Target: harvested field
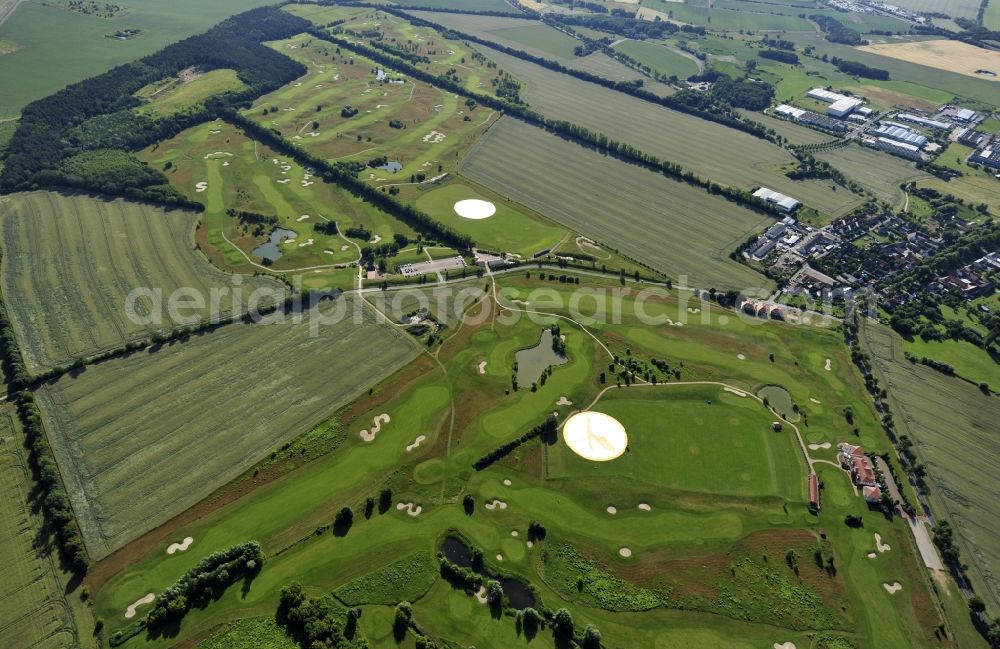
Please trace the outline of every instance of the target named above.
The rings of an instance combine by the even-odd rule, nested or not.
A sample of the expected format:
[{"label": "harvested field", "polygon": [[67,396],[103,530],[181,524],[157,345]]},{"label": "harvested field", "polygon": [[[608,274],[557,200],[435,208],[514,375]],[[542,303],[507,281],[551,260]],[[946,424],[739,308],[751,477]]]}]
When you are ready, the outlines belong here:
[{"label": "harvested field", "polygon": [[747,118],[759,123],[768,128],[772,129],[779,135],[786,138],[790,144],[795,145],[817,144],[834,140],[835,136],[802,126],[784,119],[777,118],[763,113],[744,110],[739,111]]},{"label": "harvested field", "polygon": [[[323,303],[322,313],[328,315],[337,306],[347,309],[347,316],[335,323],[319,323],[317,335],[311,330],[318,322],[315,309],[295,323],[296,316],[276,314],[257,324],[233,324],[157,350],[145,351],[91,367],[76,378],[67,376],[35,393],[92,557],[100,558],[195,503],[236,476],[282,442],[295,437],[413,357],[415,346],[405,335],[390,327],[375,325],[369,311],[352,299]],[[361,376],[349,371],[364,366]]]},{"label": "harvested field", "polygon": [[953,18],[960,17],[975,19],[981,3],[979,0],[894,0],[894,5],[917,12],[936,12],[946,14]]},{"label": "harvested field", "polygon": [[[687,275],[695,285],[745,287],[760,285],[765,279],[727,257],[730,250],[772,221],[697,188],[592,152],[525,123],[506,118],[492,128],[463,163],[461,172],[478,182],[520,202],[570,228],[621,251],[672,276]],[[534,153],[528,160],[521,154],[530,148]]]},{"label": "harvested field", "polygon": [[[193,234],[198,218],[194,213],[177,210],[168,212],[152,206],[75,194],[39,192],[11,196],[0,201],[0,225],[3,235],[2,285],[7,307],[28,371],[36,374],[83,357],[124,346],[128,342],[171,331],[177,323],[166,315],[166,302],[176,288],[189,287],[207,300],[212,289],[220,291],[219,316],[225,319],[233,309],[232,292],[237,291],[242,305],[256,288],[277,289],[281,284],[264,277],[235,277],[213,268],[194,248]],[[126,313],[126,297],[137,287],[162,291],[164,320],[147,325],[137,324]],[[140,316],[153,315],[153,299],[144,297],[136,302],[135,312]],[[200,320],[210,314],[209,304],[199,309],[181,309],[180,314]]]},{"label": "harvested field", "polygon": [[986,69],[1000,76],[1000,52],[991,51],[962,42],[950,40],[929,40],[906,43],[872,44],[858,49],[876,54],[917,64],[983,79],[1000,79],[1000,77],[990,77],[975,73],[979,69]]},{"label": "harvested field", "polygon": [[765,186],[796,198],[808,206],[829,214],[837,214],[861,204],[861,198],[841,189],[834,191],[828,181],[794,181],[784,175],[784,167],[793,163],[791,155],[773,144],[733,129],[663,107],[532,64],[490,48],[480,47],[482,52],[525,83],[523,95],[533,108],[550,118],[565,119],[679,164],[703,177],[711,178],[717,182],[749,190]]},{"label": "harvested field", "polygon": [[69,607],[63,596],[63,578],[57,567],[57,557],[47,555],[47,550],[36,545],[43,520],[33,511],[37,504],[30,501],[29,494],[34,486],[22,445],[22,437],[10,407],[5,406],[0,413],[0,442],[0,585],[0,633],[4,646],[29,649],[75,646],[78,641],[77,633]]},{"label": "harvested field", "polygon": [[863,185],[879,199],[901,208],[905,197],[899,186],[903,182],[928,177],[926,173],[917,170],[913,162],[883,152],[853,144],[848,146],[825,151],[820,151],[813,154],[817,159],[825,161],[839,169],[850,179]]},{"label": "harvested field", "polygon": [[945,376],[929,368],[905,361],[900,338],[887,328],[868,325],[864,332],[864,342],[873,359],[880,382],[888,391],[899,432],[908,435],[914,441],[918,458],[927,467],[931,491],[931,501],[939,520],[949,520],[960,542],[963,563],[968,563],[975,590],[994,611],[1000,606],[1000,540],[993,525],[1000,515],[1000,487],[996,479],[996,467],[1000,459],[995,440],[996,421],[1000,418],[1000,400],[995,396],[986,396],[974,386],[962,380]]}]

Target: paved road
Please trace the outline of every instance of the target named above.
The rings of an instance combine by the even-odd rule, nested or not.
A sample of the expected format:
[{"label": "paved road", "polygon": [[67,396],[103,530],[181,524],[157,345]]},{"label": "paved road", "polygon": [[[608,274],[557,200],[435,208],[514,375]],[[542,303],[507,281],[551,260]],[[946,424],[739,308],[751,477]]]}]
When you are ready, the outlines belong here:
[{"label": "paved road", "polygon": [[18,7],[24,0],[14,0],[5,5],[0,4],[0,26],[2,26],[5,21],[10,18]]},{"label": "paved road", "polygon": [[926,517],[912,517],[906,516],[922,559],[926,567],[933,570],[944,570],[945,568],[942,561],[932,540],[928,527]]}]

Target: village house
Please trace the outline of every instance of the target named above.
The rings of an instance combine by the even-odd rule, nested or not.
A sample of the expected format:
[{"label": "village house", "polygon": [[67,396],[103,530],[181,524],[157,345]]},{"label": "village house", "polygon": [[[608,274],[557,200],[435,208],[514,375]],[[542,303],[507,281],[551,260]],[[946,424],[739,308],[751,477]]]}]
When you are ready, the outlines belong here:
[{"label": "village house", "polygon": [[856,446],[846,443],[839,443],[838,448],[838,457],[842,467],[849,472],[855,485],[865,487],[877,487],[877,482],[874,467],[861,446]]}]

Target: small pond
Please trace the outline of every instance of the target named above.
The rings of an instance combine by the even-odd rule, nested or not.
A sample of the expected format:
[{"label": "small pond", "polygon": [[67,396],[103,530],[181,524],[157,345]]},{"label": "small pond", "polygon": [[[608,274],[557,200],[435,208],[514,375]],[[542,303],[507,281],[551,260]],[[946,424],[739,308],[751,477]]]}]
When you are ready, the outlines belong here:
[{"label": "small pond", "polygon": [[471,568],[479,574],[499,581],[509,601],[510,607],[516,609],[522,609],[535,606],[535,598],[526,584],[517,579],[493,575],[483,568],[476,568],[473,564],[471,550],[462,540],[453,536],[448,536],[443,543],[442,550],[446,558],[457,565],[464,568]]},{"label": "small pond", "polygon": [[281,257],[280,243],[288,239],[293,239],[297,237],[297,233],[291,230],[282,228],[275,228],[271,233],[268,241],[255,248],[252,252],[253,255],[258,256],[269,261],[274,261]]},{"label": "small pond", "polygon": [[800,418],[799,414],[794,412],[792,396],[782,386],[769,385],[762,388],[757,392],[757,396],[768,401],[769,405],[778,412],[782,414],[784,418],[792,422],[797,422]]},{"label": "small pond", "polygon": [[517,365],[517,382],[520,387],[530,388],[531,384],[538,381],[547,367],[564,364],[569,361],[566,357],[557,353],[553,348],[553,335],[551,329],[543,329],[540,342],[534,347],[520,350],[516,352],[515,357]]},{"label": "small pond", "polygon": [[387,161],[386,164],[375,167],[378,169],[387,171],[391,173],[395,173],[403,168],[403,164],[397,161]]}]

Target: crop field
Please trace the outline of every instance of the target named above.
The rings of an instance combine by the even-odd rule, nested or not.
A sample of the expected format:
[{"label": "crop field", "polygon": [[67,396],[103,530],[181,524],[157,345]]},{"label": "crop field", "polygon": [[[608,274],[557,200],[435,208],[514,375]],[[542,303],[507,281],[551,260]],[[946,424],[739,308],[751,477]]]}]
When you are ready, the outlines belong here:
[{"label": "crop field", "polygon": [[[232,316],[236,292],[242,305],[256,289],[276,289],[281,284],[261,277],[236,277],[214,269],[194,247],[193,233],[198,218],[192,212],[168,211],[146,205],[74,194],[38,192],[2,198],[3,251],[2,278],[5,300],[27,368],[33,374],[142,339],[174,330],[178,319],[163,316],[169,299],[175,290],[184,287],[204,297],[201,307],[180,309],[179,316],[197,321],[214,316],[208,297],[213,290],[218,291],[218,319]],[[146,291],[134,301],[134,319],[127,311],[127,298],[134,289]],[[162,309],[157,310],[153,296],[146,290],[159,292]]]},{"label": "crop field", "polygon": [[467,33],[527,52],[540,57],[559,60],[566,63],[575,58],[573,50],[580,42],[568,35],[538,21],[519,17],[501,17],[414,11],[408,12],[415,16],[457,31]]},{"label": "crop field", "polygon": [[918,187],[928,187],[939,191],[944,194],[952,194],[960,197],[975,204],[987,203],[995,213],[1000,205],[1000,186],[995,179],[989,176],[977,175],[968,175],[953,179],[947,183],[937,178],[926,178],[918,182]]},{"label": "crop field", "polygon": [[995,30],[1000,29],[1000,3],[992,3],[988,4],[983,16],[983,25],[989,29]]},{"label": "crop field", "polygon": [[0,634],[5,646],[29,649],[54,649],[74,645],[79,641],[69,605],[63,595],[65,577],[58,568],[58,558],[49,553],[56,550],[47,543],[39,543],[42,521],[36,510],[37,504],[28,496],[35,488],[22,445],[23,438],[12,408],[6,405],[0,411],[0,585]]},{"label": "crop field", "polygon": [[[258,324],[233,324],[160,348],[155,348],[94,366],[76,377],[66,376],[36,393],[56,455],[60,463],[91,555],[100,558],[191,506],[289,439],[293,438],[413,357],[415,347],[408,336],[389,326],[376,325],[367,309],[354,299],[322,304],[305,314],[272,314]],[[351,372],[364,366],[363,375]]]},{"label": "crop field", "polygon": [[[623,252],[673,277],[685,275],[698,286],[754,286],[767,281],[728,257],[728,253],[753,233],[769,224],[771,220],[691,186],[636,167],[621,164],[531,126],[508,118],[492,128],[461,167],[462,174],[502,194],[546,215],[569,228]],[[520,155],[528,147],[535,151],[529,161]],[[570,158],[576,162],[570,167],[566,163]]]},{"label": "crop field", "polygon": [[627,40],[616,45],[615,49],[635,59],[641,64],[649,66],[653,71],[667,76],[676,75],[680,80],[696,74],[700,71],[698,65],[691,59],[665,46],[652,42]]},{"label": "crop field", "polygon": [[796,124],[788,120],[777,118],[766,114],[743,110],[741,112],[745,117],[761,124],[768,128],[773,130],[779,135],[787,139],[790,144],[795,145],[817,144],[836,140],[835,136],[828,134]]},{"label": "crop field", "polygon": [[593,463],[581,458],[564,446],[549,455],[549,476],[556,478],[626,478],[648,485],[652,488],[746,497],[775,496],[794,501],[804,500],[805,465],[792,432],[774,433],[771,428],[773,414],[757,401],[726,392],[718,386],[679,386],[675,388],[652,388],[643,390],[611,391],[591,409],[611,415],[623,424],[629,433],[629,453],[615,463]]},{"label": "crop field", "polygon": [[640,74],[636,71],[604,53],[599,51],[583,57],[577,57],[565,63],[567,67],[591,73],[615,81],[632,81],[638,79],[643,80],[643,88],[660,96],[667,96],[675,93],[676,89],[667,84],[655,81]]},{"label": "crop field", "polygon": [[[156,51],[182,38],[205,31],[208,27],[233,14],[258,6],[269,4],[268,0],[219,0],[207,3],[200,0],[173,0],[167,3],[156,0],[130,0],[127,4],[128,12],[110,21],[33,1],[23,2],[11,18],[0,26],[0,40],[10,39],[22,47],[17,51],[0,57],[0,78],[4,79],[4,91],[0,96],[0,118],[18,115],[26,104],[51,94],[65,86]],[[120,40],[106,37],[123,28],[141,29],[141,34],[135,38]]]},{"label": "crop field", "polygon": [[507,12],[516,15],[520,14],[512,5],[502,0],[393,0],[393,4],[403,7],[414,6],[435,8],[445,10],[454,8],[466,11],[484,11]]},{"label": "crop field", "polygon": [[795,15],[786,15],[778,13],[758,13],[751,10],[758,5],[743,3],[740,8],[729,9],[719,6],[715,8],[700,7],[693,4],[672,2],[661,0],[642,0],[641,6],[671,14],[676,21],[704,26],[713,30],[793,31],[810,31],[812,28],[808,21]]},{"label": "crop field", "polygon": [[[482,48],[485,54],[525,83],[523,95],[533,108],[550,118],[565,119],[679,164],[703,177],[709,177],[718,182],[749,190],[764,186],[787,194],[826,214],[839,214],[861,204],[864,199],[842,189],[833,190],[829,181],[793,181],[784,175],[783,168],[793,162],[791,155],[772,144],[744,133],[692,116],[671,110],[547,69],[488,48]],[[622,120],[621,115],[630,115],[628,120]]]},{"label": "crop field", "polygon": [[180,112],[199,105],[210,96],[231,91],[239,91],[246,87],[233,70],[219,69],[199,75],[189,81],[169,80],[158,87],[141,90],[137,95],[149,103],[140,108],[139,112],[158,117]]},{"label": "crop field", "polygon": [[361,227],[384,239],[391,239],[396,232],[413,237],[412,230],[386,214],[333,185],[327,184],[293,161],[248,138],[234,127],[223,122],[212,122],[186,130],[174,138],[145,150],[139,155],[160,169],[169,166],[166,173],[173,186],[192,199],[205,203],[204,227],[198,231],[198,241],[204,248],[217,251],[213,258],[219,265],[236,270],[254,272],[265,269],[256,248],[268,240],[270,229],[243,225],[225,212],[229,208],[277,217],[279,226],[296,234],[279,245],[280,256],[268,268],[292,273],[309,268],[309,286],[314,288],[344,281],[344,269],[358,258],[361,241],[347,239],[337,234],[326,234],[317,230],[326,221],[336,221],[342,232],[351,227]]},{"label": "crop field", "polygon": [[[917,358],[925,357],[951,365],[959,376],[974,383],[985,382],[992,386],[1000,384],[1000,364],[996,363],[984,350],[964,340],[925,341],[917,336],[913,341],[904,341],[903,345],[905,350]],[[985,330],[984,335],[990,333]]]},{"label": "crop field", "polygon": [[986,69],[1000,75],[1000,53],[992,51],[962,42],[947,40],[926,40],[906,43],[886,44],[873,44],[857,48],[860,50],[929,67],[948,71],[977,78],[993,79],[976,73],[980,69]]},{"label": "crop field", "polygon": [[1000,490],[996,481],[997,448],[994,439],[995,423],[1000,415],[1000,400],[995,396],[986,396],[975,386],[958,379],[947,377],[929,368],[905,361],[900,338],[889,329],[870,325],[865,330],[865,343],[874,361],[882,385],[888,390],[897,426],[914,441],[918,459],[927,466],[931,487],[931,499],[940,520],[949,520],[960,541],[963,563],[968,563],[975,590],[993,607],[1000,606],[1000,581],[996,578],[1000,561],[1000,543],[993,525],[999,515]]},{"label": "crop field", "polygon": [[[456,180],[437,187],[431,187],[414,195],[415,205],[441,222],[471,236],[485,248],[513,252],[529,259],[536,252],[553,247],[563,237],[565,230],[522,207],[489,192],[472,186],[460,180]],[[455,212],[454,205],[459,201],[470,199],[488,200],[498,208],[496,214],[489,218],[477,220],[463,218]]]},{"label": "crop field", "polygon": [[947,14],[953,18],[962,17],[974,20],[977,15],[980,4],[979,0],[899,0],[895,5],[917,12],[937,12]]},{"label": "crop field", "polygon": [[814,153],[816,158],[827,162],[839,169],[850,179],[864,185],[878,199],[900,208],[905,200],[904,193],[898,186],[905,182],[927,177],[926,173],[917,170],[913,162],[881,151],[852,144],[848,146]]}]

